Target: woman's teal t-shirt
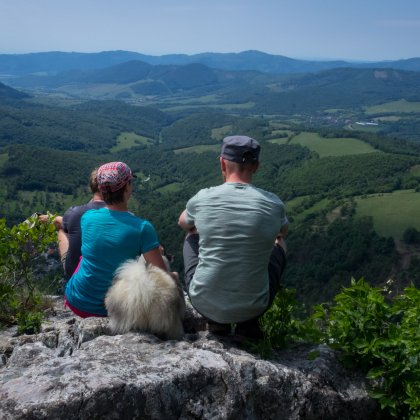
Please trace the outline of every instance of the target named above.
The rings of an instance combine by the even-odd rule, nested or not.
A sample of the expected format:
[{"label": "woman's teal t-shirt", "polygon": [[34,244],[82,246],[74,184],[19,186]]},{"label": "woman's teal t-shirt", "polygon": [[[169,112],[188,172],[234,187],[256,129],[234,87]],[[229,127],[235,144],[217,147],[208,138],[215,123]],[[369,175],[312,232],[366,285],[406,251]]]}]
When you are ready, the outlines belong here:
[{"label": "woman's teal t-shirt", "polygon": [[120,212],[104,208],[97,210],[91,210],[85,213],[81,219],[82,241],[82,260],[78,271],[70,278],[65,290],[65,294],[70,304],[79,310],[98,315],[107,315],[103,305],[103,299],[112,282],[115,271],[124,261],[135,258],[159,246],[157,235],[153,227],[150,223],[127,212]]}]

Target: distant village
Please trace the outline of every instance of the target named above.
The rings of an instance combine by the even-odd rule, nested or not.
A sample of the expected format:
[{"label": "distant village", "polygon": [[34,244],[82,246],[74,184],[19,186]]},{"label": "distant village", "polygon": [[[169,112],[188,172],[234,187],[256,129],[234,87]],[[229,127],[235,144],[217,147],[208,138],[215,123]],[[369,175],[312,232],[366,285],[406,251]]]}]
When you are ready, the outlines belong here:
[{"label": "distant village", "polygon": [[[343,123],[343,118],[339,116],[332,116],[328,115],[330,116],[318,116],[314,117],[314,116],[309,117],[307,121],[311,122],[320,121],[325,121],[331,123]],[[375,120],[367,121],[352,121],[351,119],[347,119],[344,122],[345,124],[349,124],[351,129],[351,124],[354,123],[358,125],[365,126],[379,126],[379,123],[374,121]]]}]

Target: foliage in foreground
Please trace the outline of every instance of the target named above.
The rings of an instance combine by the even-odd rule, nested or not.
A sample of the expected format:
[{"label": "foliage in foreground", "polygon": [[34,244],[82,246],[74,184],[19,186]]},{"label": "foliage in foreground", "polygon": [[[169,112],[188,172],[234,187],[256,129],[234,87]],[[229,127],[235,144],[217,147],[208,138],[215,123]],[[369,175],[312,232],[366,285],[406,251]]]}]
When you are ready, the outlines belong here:
[{"label": "foliage in foreground", "polygon": [[39,219],[37,217],[28,219],[28,223],[22,223],[12,228],[5,227],[5,219],[0,219],[0,327],[16,322],[19,326],[18,333],[35,333],[39,332],[42,318],[44,314],[39,309],[42,299],[39,287],[40,278],[34,273],[34,260],[41,252],[51,247],[51,244],[57,241],[57,234],[50,220],[47,224],[40,223]]},{"label": "foliage in foreground", "polygon": [[[396,297],[392,306],[384,300],[384,294],[388,292],[389,287],[379,288],[372,288],[362,279],[357,283],[352,279],[351,287],[343,289],[341,294],[335,297],[336,305],[329,309],[323,304],[314,307],[314,314],[303,322],[292,317],[292,310],[297,307],[297,301],[293,299],[293,290],[282,289],[278,294],[273,305],[260,321],[266,338],[252,348],[263,357],[269,357],[273,347],[278,348],[290,347],[286,340],[303,340],[317,344],[326,344],[342,352],[341,358],[347,368],[359,367],[367,374],[367,378],[373,380],[374,385],[367,390],[371,397],[378,399],[382,409],[386,409],[395,418],[411,420],[420,419],[420,365],[419,361],[420,341],[420,291],[413,286],[405,289],[404,294]],[[317,354],[313,353],[310,357],[315,358]]]}]

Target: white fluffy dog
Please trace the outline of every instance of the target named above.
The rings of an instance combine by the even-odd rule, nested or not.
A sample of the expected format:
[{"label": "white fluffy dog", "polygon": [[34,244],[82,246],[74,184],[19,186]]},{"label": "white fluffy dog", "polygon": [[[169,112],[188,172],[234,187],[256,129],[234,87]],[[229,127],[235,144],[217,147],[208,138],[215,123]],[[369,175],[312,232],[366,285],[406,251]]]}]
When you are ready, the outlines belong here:
[{"label": "white fluffy dog", "polygon": [[[115,334],[121,334],[134,330],[152,333],[164,339],[170,339],[180,340],[184,333],[182,322],[185,312],[185,305],[184,294],[180,283],[175,281],[170,275],[159,268],[147,263],[142,257],[124,262],[117,270],[113,282],[104,299],[105,306],[109,318],[111,331]],[[168,259],[163,255],[165,265],[169,267]],[[160,251],[164,253],[163,246]]]}]

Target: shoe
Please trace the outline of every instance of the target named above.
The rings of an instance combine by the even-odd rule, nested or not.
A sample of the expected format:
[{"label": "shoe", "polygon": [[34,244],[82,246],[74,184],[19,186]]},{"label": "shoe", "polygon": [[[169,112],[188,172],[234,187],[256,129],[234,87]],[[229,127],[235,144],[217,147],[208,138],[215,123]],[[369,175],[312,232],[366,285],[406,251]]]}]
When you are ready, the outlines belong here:
[{"label": "shoe", "polygon": [[207,325],[208,327],[209,332],[210,332],[217,335],[222,335],[230,334],[231,332],[231,325],[229,324],[222,324],[211,321],[208,321]]},{"label": "shoe", "polygon": [[249,339],[262,339],[264,338],[264,334],[259,324],[258,318],[253,318],[255,319],[238,324],[237,325],[235,331],[235,335],[241,336],[241,337]]}]

